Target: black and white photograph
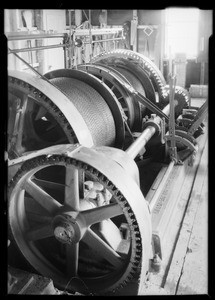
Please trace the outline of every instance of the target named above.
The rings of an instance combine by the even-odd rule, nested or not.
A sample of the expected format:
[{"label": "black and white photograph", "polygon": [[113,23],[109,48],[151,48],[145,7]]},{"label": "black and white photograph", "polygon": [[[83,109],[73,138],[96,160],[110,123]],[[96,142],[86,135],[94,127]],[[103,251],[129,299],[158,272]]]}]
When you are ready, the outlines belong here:
[{"label": "black and white photograph", "polygon": [[141,9],[24,9],[4,8],[4,35],[6,42],[6,85],[6,147],[4,155],[7,171],[7,178],[5,198],[7,220],[6,253],[7,295],[128,296],[144,296],[209,295],[209,262],[208,145],[211,62],[213,27],[213,10],[190,6],[168,6],[162,9],[146,9]]}]

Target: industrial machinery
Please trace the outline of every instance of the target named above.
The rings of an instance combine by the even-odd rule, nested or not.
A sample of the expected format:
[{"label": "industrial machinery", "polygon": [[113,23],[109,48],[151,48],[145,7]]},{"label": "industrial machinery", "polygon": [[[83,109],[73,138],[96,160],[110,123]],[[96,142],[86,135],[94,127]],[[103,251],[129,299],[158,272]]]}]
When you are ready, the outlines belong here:
[{"label": "industrial machinery", "polygon": [[90,63],[76,66],[76,68],[55,70],[43,75],[32,75],[17,71],[9,71],[8,86],[8,175],[9,179],[8,200],[9,238],[32,267],[40,274],[52,279],[58,289],[95,295],[112,295],[129,294],[128,287],[136,282],[140,285],[149,270],[150,259],[157,256],[162,260],[161,237],[153,231],[151,214],[156,202],[155,198],[148,202],[145,197],[150,187],[141,188],[140,177],[142,168],[150,170],[150,164],[154,161],[158,161],[165,165],[167,178],[174,166],[183,164],[187,159],[191,165],[198,148],[197,138],[205,131],[203,121],[207,112],[207,102],[199,109],[190,106],[189,94],[186,90],[175,85],[175,76],[170,76],[169,86],[160,71],[149,59],[138,53],[123,48],[95,56]]}]

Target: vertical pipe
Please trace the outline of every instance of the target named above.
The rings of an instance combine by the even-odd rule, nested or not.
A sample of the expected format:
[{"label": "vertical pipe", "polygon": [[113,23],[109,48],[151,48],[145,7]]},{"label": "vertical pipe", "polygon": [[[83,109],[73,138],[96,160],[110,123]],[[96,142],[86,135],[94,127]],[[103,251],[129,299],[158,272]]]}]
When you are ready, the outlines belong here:
[{"label": "vertical pipe", "polygon": [[[82,62],[82,55],[81,53],[82,49],[78,47],[73,48],[75,49],[75,60],[76,60],[75,64],[77,67],[77,64],[81,64]],[[75,24],[77,27],[81,25],[82,21],[82,10],[75,9]]]},{"label": "vertical pipe", "polygon": [[165,10],[161,10],[161,43],[160,60],[160,70],[162,74],[164,73],[163,70],[163,60],[165,49],[165,42],[166,38],[165,33]]},{"label": "vertical pipe", "polygon": [[[174,137],[175,135],[175,108],[174,101],[175,87],[176,77],[174,76],[170,76],[170,83],[169,81],[170,87],[170,108],[169,125],[169,133],[171,137]],[[175,147],[175,140],[173,139],[171,139],[171,147]]]},{"label": "vertical pipe", "polygon": [[72,32],[71,23],[71,10],[68,11],[69,15],[69,47],[68,51],[69,61],[68,67],[71,68],[72,66],[72,43],[71,36]]},{"label": "vertical pipe", "polygon": [[92,46],[92,38],[91,23],[91,10],[89,10],[89,30],[90,44],[90,53],[89,57],[90,55],[90,59],[91,61],[93,51]]}]

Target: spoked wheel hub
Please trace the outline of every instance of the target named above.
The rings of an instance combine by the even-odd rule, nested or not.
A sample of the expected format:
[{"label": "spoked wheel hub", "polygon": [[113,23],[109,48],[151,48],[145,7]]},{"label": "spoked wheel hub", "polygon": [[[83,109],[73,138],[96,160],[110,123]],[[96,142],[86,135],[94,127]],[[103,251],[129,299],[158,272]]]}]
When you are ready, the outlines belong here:
[{"label": "spoked wheel hub", "polygon": [[53,223],[54,235],[57,240],[62,243],[65,244],[71,245],[72,244],[78,243],[86,230],[86,226],[85,226],[83,221],[77,219],[78,214],[75,212],[71,212],[69,213],[65,213],[61,215],[56,215],[58,216],[54,217]]},{"label": "spoked wheel hub", "polygon": [[95,149],[72,145],[65,145],[67,150],[56,151],[61,148],[60,145],[38,151],[35,157],[25,161],[20,169],[12,179],[9,186],[9,220],[11,235],[19,249],[30,264],[42,275],[52,279],[57,288],[71,292],[77,291],[85,294],[86,290],[91,293],[97,295],[118,294],[123,288],[131,283],[134,277],[138,278],[148,270],[148,262],[150,253],[151,233],[151,221],[147,205],[137,184],[130,176],[125,173],[120,165]]}]

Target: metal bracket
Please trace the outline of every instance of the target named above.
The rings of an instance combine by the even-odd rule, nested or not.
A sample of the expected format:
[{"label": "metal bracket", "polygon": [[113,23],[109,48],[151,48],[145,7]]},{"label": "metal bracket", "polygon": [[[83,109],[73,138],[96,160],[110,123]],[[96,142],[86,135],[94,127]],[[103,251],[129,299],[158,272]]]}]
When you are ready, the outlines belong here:
[{"label": "metal bracket", "polygon": [[[176,164],[183,164],[177,152],[176,142],[178,142],[189,148],[191,150],[192,158],[189,164],[192,165],[194,160],[195,154],[197,152],[197,148],[195,147],[196,143],[195,139],[182,130],[176,130],[175,125],[175,119],[174,102],[174,98],[176,82],[176,76],[174,76],[170,75],[170,107],[169,128],[169,134],[164,137],[164,138],[166,142],[166,148],[168,151],[171,160]],[[170,141],[170,146],[167,145],[167,141]]]},{"label": "metal bracket", "polygon": [[166,125],[165,118],[162,118],[161,121],[160,125],[161,131],[161,143],[164,144],[165,142],[165,129]]},{"label": "metal bracket", "polygon": [[177,152],[176,144],[175,127],[175,118],[174,99],[176,82],[176,76],[169,75],[170,97],[170,107],[169,126],[169,136],[165,139],[167,140],[165,141],[170,140],[170,146],[168,150],[169,150],[170,159],[174,161],[176,163],[178,163],[178,159]]},{"label": "metal bracket", "polygon": [[[174,138],[175,142],[178,142],[183,144],[188,147],[191,151],[190,159],[188,164],[191,166],[193,166],[194,161],[196,153],[197,153],[198,148],[197,144],[195,145],[194,146],[193,142],[186,138],[178,135],[175,135]],[[177,164],[183,164],[183,163],[179,157],[179,156],[176,150],[178,148],[174,147],[175,148],[169,147],[169,153],[172,160]],[[166,135],[165,138],[166,141],[170,140],[170,142],[172,138],[168,135]],[[188,136],[184,131],[184,135]]]},{"label": "metal bracket", "polygon": [[204,119],[207,113],[208,109],[208,100],[206,100],[206,102],[201,106],[196,115],[191,126],[188,131],[189,136],[190,135],[193,135],[200,125]]}]

